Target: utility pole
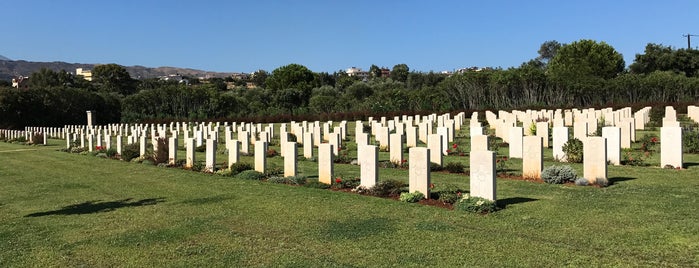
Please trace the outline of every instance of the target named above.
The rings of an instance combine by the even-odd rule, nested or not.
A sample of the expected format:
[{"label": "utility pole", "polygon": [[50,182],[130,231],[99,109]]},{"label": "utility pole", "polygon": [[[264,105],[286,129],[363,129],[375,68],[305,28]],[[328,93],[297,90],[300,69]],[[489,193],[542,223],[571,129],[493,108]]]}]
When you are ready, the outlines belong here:
[{"label": "utility pole", "polygon": [[687,37],[687,48],[688,50],[691,49],[691,42],[690,40],[691,36],[699,36],[699,35],[691,34],[685,34],[687,35],[683,35],[683,37]]}]

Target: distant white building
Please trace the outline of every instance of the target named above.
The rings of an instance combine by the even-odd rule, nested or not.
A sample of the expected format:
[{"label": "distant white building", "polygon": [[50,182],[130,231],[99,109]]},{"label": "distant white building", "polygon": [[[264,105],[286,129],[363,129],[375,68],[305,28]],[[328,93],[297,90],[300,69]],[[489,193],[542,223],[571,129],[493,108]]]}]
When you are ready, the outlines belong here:
[{"label": "distant white building", "polygon": [[362,78],[366,78],[369,76],[369,72],[363,71],[359,68],[355,67],[351,67],[346,70],[346,74],[349,76],[356,76]]},{"label": "distant white building", "polygon": [[92,74],[91,70],[81,68],[77,68],[76,71],[76,75],[78,75],[82,76],[85,80],[90,81],[92,81]]}]

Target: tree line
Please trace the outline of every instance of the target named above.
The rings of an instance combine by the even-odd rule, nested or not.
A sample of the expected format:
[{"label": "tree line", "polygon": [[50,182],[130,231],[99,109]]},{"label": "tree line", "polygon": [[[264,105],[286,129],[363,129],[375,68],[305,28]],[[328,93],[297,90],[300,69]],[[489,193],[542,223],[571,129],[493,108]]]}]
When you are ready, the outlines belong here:
[{"label": "tree line", "polygon": [[[9,87],[8,83],[0,84],[0,128],[21,128],[25,126],[61,126],[67,124],[83,124],[86,110],[96,111],[98,123],[228,119],[233,120],[255,119],[264,121],[287,120],[322,120],[340,117],[344,119],[359,119],[369,115],[409,113],[424,113],[475,110],[523,109],[527,108],[619,106],[635,103],[655,103],[665,105],[680,102],[695,102],[699,96],[699,50],[681,49],[649,43],[643,53],[636,55],[633,63],[627,68],[622,56],[609,44],[592,40],[580,40],[567,44],[549,41],[543,43],[538,52],[539,56],[512,68],[489,68],[449,74],[411,71],[406,64],[396,64],[386,77],[377,65],[372,65],[366,76],[350,76],[341,70],[333,73],[314,72],[299,64],[291,64],[277,68],[271,72],[260,70],[248,77],[200,80],[190,77],[187,84],[153,79],[136,80],[121,66],[114,64],[99,65],[94,68],[92,82],[64,71],[55,72],[44,68],[30,76],[31,85],[29,89],[16,89]],[[249,83],[257,86],[248,90]]]}]

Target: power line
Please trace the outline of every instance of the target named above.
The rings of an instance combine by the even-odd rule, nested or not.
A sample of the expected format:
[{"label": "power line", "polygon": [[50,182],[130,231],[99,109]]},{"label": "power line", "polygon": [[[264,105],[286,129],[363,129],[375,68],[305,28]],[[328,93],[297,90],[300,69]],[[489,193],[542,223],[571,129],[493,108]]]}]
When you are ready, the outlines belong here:
[{"label": "power line", "polygon": [[683,36],[683,37],[687,37],[687,48],[688,50],[691,49],[691,40],[690,42],[691,36],[699,36],[699,35],[693,34],[686,34],[684,35]]}]

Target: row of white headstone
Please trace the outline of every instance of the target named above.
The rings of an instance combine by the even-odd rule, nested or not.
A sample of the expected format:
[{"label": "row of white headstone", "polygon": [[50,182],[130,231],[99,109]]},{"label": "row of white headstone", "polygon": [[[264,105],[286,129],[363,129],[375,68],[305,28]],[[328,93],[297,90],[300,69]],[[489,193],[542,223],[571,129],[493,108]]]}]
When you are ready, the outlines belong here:
[{"label": "row of white headstone", "polygon": [[[566,118],[575,118],[569,122],[563,118],[561,110],[555,110],[529,111],[525,112],[515,111],[511,113],[500,111],[498,117],[492,113],[486,112],[486,116],[496,130],[496,135],[509,142],[509,157],[523,159],[523,177],[539,178],[543,169],[543,148],[549,148],[549,128],[552,124],[552,145],[553,157],[560,161],[566,161],[562,146],[568,141],[569,131],[568,125],[572,125],[574,130],[574,137],[583,142],[584,178],[593,183],[601,179],[606,180],[607,175],[606,168],[607,163],[614,165],[621,165],[621,149],[631,148],[631,142],[635,141],[635,130],[644,128],[649,119],[650,106],[638,111],[630,118],[630,107],[615,111],[608,109],[599,110],[589,109],[579,111],[573,110],[563,112]],[[682,131],[676,117],[676,111],[669,105],[666,109],[660,136],[661,144],[661,157],[660,166],[682,167],[683,163]],[[603,122],[601,137],[588,136],[597,131],[597,122]],[[699,110],[691,105],[688,110],[695,114],[699,115]],[[525,133],[525,129],[536,129],[535,133]],[[553,120],[548,120],[548,116],[553,115]],[[531,118],[541,118],[536,122]],[[518,122],[522,123],[522,127],[517,126]],[[472,118],[478,118],[476,113]],[[530,126],[535,123],[535,127]]]}]

